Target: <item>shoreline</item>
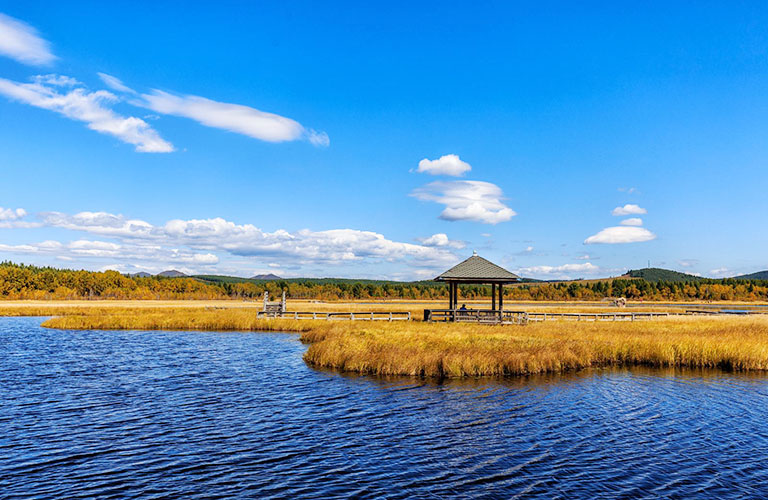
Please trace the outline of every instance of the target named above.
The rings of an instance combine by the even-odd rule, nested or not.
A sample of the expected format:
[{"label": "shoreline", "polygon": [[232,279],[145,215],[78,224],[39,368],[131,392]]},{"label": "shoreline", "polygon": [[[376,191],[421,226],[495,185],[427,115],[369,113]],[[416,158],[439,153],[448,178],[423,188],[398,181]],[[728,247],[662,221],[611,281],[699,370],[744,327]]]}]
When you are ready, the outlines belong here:
[{"label": "shoreline", "polygon": [[768,314],[742,317],[673,317],[640,322],[581,322],[551,321],[523,326],[409,322],[365,322],[276,319],[256,319],[253,307],[142,308],[130,307],[115,308],[93,307],[65,308],[54,311],[50,308],[18,307],[11,311],[0,306],[0,315],[25,316],[55,316],[42,322],[43,327],[70,330],[137,330],[278,331],[299,334],[301,341],[310,345],[302,358],[311,366],[361,374],[428,378],[505,377],[536,374],[576,372],[588,368],[647,366],[652,367],[715,368],[730,371],[768,371]]}]

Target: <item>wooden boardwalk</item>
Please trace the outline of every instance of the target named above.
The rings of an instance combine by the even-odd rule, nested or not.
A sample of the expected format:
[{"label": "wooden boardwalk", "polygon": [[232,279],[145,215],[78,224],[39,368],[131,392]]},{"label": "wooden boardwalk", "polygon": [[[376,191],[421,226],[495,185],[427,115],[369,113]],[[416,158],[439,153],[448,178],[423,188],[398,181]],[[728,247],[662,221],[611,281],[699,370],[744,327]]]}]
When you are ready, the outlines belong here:
[{"label": "wooden boardwalk", "polygon": [[302,320],[337,320],[360,321],[411,321],[411,314],[409,311],[388,311],[384,312],[380,311],[360,312],[317,312],[295,311],[257,311],[257,318],[276,318]]},{"label": "wooden boardwalk", "polygon": [[661,312],[627,312],[605,313],[564,313],[534,312],[503,310],[485,310],[469,309],[465,310],[457,309],[425,309],[424,314],[424,322],[468,322],[490,324],[526,324],[531,321],[565,320],[580,321],[629,321],[650,320],[658,318],[669,317],[671,313]]}]

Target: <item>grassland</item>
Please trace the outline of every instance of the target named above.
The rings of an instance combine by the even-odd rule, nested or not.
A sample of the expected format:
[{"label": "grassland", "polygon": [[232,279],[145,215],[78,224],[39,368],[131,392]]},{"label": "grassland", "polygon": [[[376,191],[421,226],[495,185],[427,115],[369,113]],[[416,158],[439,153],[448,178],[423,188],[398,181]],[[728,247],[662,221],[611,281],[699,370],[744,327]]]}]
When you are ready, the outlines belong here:
[{"label": "grassland", "polygon": [[[254,310],[258,303],[218,302],[105,303],[101,302],[72,304],[18,303],[0,305],[0,315],[57,316],[42,323],[46,327],[66,329],[99,329],[265,331],[297,332],[309,346],[303,358],[309,365],[365,374],[450,378],[486,376],[506,376],[573,371],[588,368],[637,366],[711,368],[741,371],[768,370],[768,316],[728,317],[681,317],[639,322],[580,322],[550,321],[521,327],[411,322],[366,322],[257,319]],[[435,304],[412,303],[392,304],[321,304],[308,302],[299,305],[301,310],[411,310],[415,314]],[[559,304],[546,310],[575,310],[569,306]],[[596,303],[590,310],[616,310]],[[659,306],[649,306],[647,310],[659,310]]]}]

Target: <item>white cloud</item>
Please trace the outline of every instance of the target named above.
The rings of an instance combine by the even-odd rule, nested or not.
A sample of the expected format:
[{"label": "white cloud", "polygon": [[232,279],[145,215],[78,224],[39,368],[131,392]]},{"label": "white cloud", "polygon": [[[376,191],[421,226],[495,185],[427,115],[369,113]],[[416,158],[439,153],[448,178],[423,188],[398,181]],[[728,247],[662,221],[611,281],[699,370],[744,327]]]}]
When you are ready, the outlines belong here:
[{"label": "white cloud", "polygon": [[0,207],[0,228],[4,229],[17,228],[34,228],[42,226],[40,222],[32,222],[24,219],[28,216],[27,212],[21,208],[13,209]]},{"label": "white cloud", "polygon": [[137,94],[134,90],[126,86],[121,80],[116,77],[103,73],[97,73],[99,77],[104,83],[106,85],[113,90],[124,93]]},{"label": "white cloud", "polygon": [[621,221],[620,224],[624,226],[642,226],[643,222],[641,218],[629,218]]},{"label": "white cloud", "polygon": [[127,219],[120,215],[116,215],[104,212],[81,212],[74,215],[70,215],[59,212],[44,212],[39,215],[46,226],[57,227],[72,230],[77,230],[105,236],[120,237],[144,238],[151,237],[154,226],[147,222],[134,219]]},{"label": "white cloud", "polygon": [[645,228],[633,226],[617,226],[606,228],[585,240],[583,244],[609,244],[632,243],[649,241],[655,239],[657,236]]},{"label": "white cloud", "polygon": [[146,107],[158,113],[188,118],[206,126],[226,130],[269,142],[281,142],[305,139],[317,146],[328,146],[329,139],[326,133],[304,128],[301,124],[289,118],[242,105],[220,102],[194,95],[179,96],[158,90],[152,90],[150,94],[141,94],[142,100],[137,100],[135,104]]},{"label": "white cloud", "polygon": [[699,260],[695,259],[683,259],[678,261],[678,264],[682,267],[686,268],[693,267],[699,264]]},{"label": "white cloud", "polygon": [[27,212],[23,209],[19,208],[15,209],[12,209],[0,207],[0,221],[12,221],[20,219],[26,216]]},{"label": "white cloud", "polygon": [[420,173],[426,173],[432,175],[462,176],[465,173],[471,170],[471,166],[467,163],[461,160],[458,155],[453,154],[449,154],[443,156],[436,160],[422,159],[419,163],[416,171]]},{"label": "white cloud", "polygon": [[[164,249],[185,247],[194,251],[223,252],[236,256],[257,257],[271,262],[278,261],[306,264],[337,264],[345,262],[366,261],[392,262],[403,261],[416,267],[454,264],[458,258],[450,251],[461,243],[449,240],[447,245],[429,246],[393,241],[375,232],[350,229],[337,229],[322,231],[303,230],[292,232],[281,230],[266,232],[251,224],[239,224],[220,218],[184,220],[174,219],[159,227],[144,221],[104,212],[83,212],[73,215],[56,212],[39,214],[44,226],[55,227],[123,240],[124,248],[155,248],[159,251]],[[442,240],[439,235],[434,241]]]},{"label": "white cloud", "polygon": [[459,249],[463,248],[467,245],[464,242],[455,240],[450,240],[445,233],[438,233],[429,237],[416,239],[423,245],[430,247],[447,247]]},{"label": "white cloud", "polygon": [[564,279],[572,277],[580,277],[573,274],[594,274],[602,271],[599,267],[589,262],[581,264],[566,264],[558,266],[552,266],[544,265],[519,268],[517,271],[518,274],[525,277],[538,277],[548,279]]},{"label": "white cloud", "polygon": [[186,250],[182,250],[155,245],[130,244],[120,244],[112,242],[93,240],[78,240],[66,243],[48,240],[39,243],[16,245],[0,244],[0,251],[14,254],[29,255],[52,255],[58,259],[67,261],[97,259],[115,259],[133,262],[146,262],[153,264],[164,262],[166,266],[176,263],[189,264],[200,266],[209,266],[219,263],[219,258],[211,253],[202,253]]},{"label": "white cloud", "polygon": [[612,211],[612,215],[616,216],[639,215],[646,214],[648,210],[642,208],[635,204],[627,204],[622,207],[617,207]]},{"label": "white cloud", "polygon": [[510,220],[516,213],[502,202],[503,196],[502,190],[496,185],[488,182],[478,181],[450,181],[446,182],[438,181],[426,185],[413,191],[411,195],[422,201],[431,201],[446,205],[439,218],[450,221],[463,220],[494,224]]},{"label": "white cloud", "polygon": [[21,21],[0,13],[0,54],[4,55],[25,64],[38,66],[52,63],[56,58],[51,51],[49,42],[40,37],[36,29]]},{"label": "white cloud", "polygon": [[116,96],[107,91],[90,92],[81,87],[73,88],[60,92],[58,87],[62,87],[62,83],[51,83],[52,75],[47,75],[32,83],[20,83],[0,78],[0,93],[10,98],[36,107],[53,111],[73,120],[85,122],[90,129],[113,136],[126,143],[134,145],[137,152],[170,152],[174,150],[171,144],[160,137],[158,133],[143,120],[135,117],[124,117],[112,111],[109,106],[117,101]]},{"label": "white cloud", "polygon": [[81,85],[79,81],[74,78],[63,75],[51,74],[45,75],[37,75],[32,78],[34,82],[43,85],[49,85],[63,87],[71,87]]}]

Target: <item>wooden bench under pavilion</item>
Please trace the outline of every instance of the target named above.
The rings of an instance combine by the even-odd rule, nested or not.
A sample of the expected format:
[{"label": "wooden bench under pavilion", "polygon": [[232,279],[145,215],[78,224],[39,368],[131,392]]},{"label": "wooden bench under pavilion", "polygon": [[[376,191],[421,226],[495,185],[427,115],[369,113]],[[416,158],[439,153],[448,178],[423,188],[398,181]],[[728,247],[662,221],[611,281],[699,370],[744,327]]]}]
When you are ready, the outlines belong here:
[{"label": "wooden bench under pavilion", "polygon": [[[526,315],[520,311],[505,311],[503,307],[503,288],[505,284],[511,284],[520,281],[520,277],[497,265],[479,256],[474,252],[472,256],[435,278],[435,281],[446,282],[449,287],[449,309],[425,309],[424,314],[424,321],[438,321],[496,323],[521,323]],[[458,304],[458,287],[462,284],[491,284],[491,309],[459,309]]]}]

